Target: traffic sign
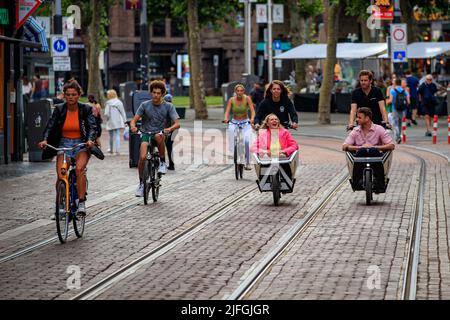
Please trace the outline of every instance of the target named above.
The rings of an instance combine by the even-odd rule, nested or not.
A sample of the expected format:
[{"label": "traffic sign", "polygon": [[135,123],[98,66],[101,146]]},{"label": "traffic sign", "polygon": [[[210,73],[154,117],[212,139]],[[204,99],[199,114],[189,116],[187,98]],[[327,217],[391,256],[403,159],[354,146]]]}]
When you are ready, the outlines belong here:
[{"label": "traffic sign", "polygon": [[71,62],[70,57],[53,57],[53,70],[56,71],[71,71]]},{"label": "traffic sign", "polygon": [[273,45],[273,49],[276,50],[281,50],[282,44],[281,40],[274,40]]},{"label": "traffic sign", "polygon": [[407,50],[407,27],[405,23],[398,24],[391,24],[390,28],[391,38],[390,36],[391,42],[391,58],[392,62],[396,63],[401,62],[406,62],[407,60],[406,56]]},{"label": "traffic sign", "polygon": [[68,40],[66,36],[52,36],[51,40],[52,53],[52,57],[58,56],[59,57],[65,57],[69,55],[69,53]]},{"label": "traffic sign", "polygon": [[35,10],[41,5],[42,1],[40,0],[17,0],[16,3],[16,29],[19,29],[22,25]]}]

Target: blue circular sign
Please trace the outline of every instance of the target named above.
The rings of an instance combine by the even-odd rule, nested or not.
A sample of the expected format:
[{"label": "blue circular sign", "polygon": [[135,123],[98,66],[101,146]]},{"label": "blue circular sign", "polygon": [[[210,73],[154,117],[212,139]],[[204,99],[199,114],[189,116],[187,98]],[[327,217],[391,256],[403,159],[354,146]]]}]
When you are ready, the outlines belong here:
[{"label": "blue circular sign", "polygon": [[66,44],[63,40],[60,39],[60,40],[55,41],[53,45],[54,50],[57,52],[61,52],[65,51],[67,45]]}]

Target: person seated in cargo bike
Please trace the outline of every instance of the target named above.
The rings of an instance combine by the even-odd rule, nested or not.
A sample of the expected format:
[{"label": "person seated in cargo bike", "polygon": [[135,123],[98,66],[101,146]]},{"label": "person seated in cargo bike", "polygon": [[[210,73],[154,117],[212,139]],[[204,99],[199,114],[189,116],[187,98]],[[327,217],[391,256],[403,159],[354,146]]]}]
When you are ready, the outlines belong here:
[{"label": "person seated in cargo bike", "polygon": [[274,114],[272,113],[267,115],[261,126],[257,139],[254,142],[252,146],[252,152],[257,153],[261,157],[282,158],[289,157],[294,151],[298,149],[298,145],[288,130],[281,125],[279,118]]},{"label": "person seated in cargo bike", "polygon": [[[150,139],[154,139],[158,148],[160,157],[160,165],[158,172],[164,175],[167,171],[167,166],[165,160],[165,152],[166,150],[164,133],[168,134],[179,128],[180,128],[179,117],[174,107],[171,103],[164,101],[163,97],[166,93],[166,87],[164,82],[159,80],[155,80],[150,83],[149,89],[152,99],[141,104],[136,112],[136,114],[130,122],[130,129],[133,133],[137,132],[136,123],[142,119],[141,133],[142,131],[140,150],[140,155],[138,165],[139,179],[140,181],[136,191],[136,196],[143,197],[144,187],[142,177],[143,177],[144,165],[147,153],[147,148],[150,142]],[[160,132],[150,138],[149,132]],[[173,123],[171,126],[169,122],[169,118]]]},{"label": "person seated in cargo bike", "polygon": [[342,149],[345,151],[355,152],[355,157],[378,157],[382,156],[382,153],[387,151],[394,150],[395,146],[391,137],[386,130],[380,125],[374,124],[372,121],[372,111],[366,107],[362,107],[357,110],[357,118],[358,126],[354,128],[344,141]]}]

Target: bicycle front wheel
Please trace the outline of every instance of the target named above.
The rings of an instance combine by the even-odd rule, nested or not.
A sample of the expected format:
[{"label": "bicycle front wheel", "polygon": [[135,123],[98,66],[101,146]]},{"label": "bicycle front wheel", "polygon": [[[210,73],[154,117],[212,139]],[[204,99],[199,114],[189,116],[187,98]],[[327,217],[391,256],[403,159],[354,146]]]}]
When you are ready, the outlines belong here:
[{"label": "bicycle front wheel", "polygon": [[151,184],[152,190],[152,194],[153,202],[157,202],[159,195],[160,179],[160,175],[158,172],[159,164],[159,160],[157,160],[153,162],[152,170],[151,171],[151,178],[152,182]]},{"label": "bicycle front wheel", "polygon": [[57,184],[56,191],[56,207],[55,216],[58,238],[61,243],[65,243],[67,239],[68,235],[69,223],[69,214],[66,209],[67,207],[66,205],[68,200],[66,196],[66,186],[65,181],[59,180]]},{"label": "bicycle front wheel", "polygon": [[149,196],[149,191],[151,187],[150,176],[149,168],[150,164],[151,163],[147,160],[145,160],[144,165],[143,177],[144,191],[144,204],[146,205],[148,204]]}]

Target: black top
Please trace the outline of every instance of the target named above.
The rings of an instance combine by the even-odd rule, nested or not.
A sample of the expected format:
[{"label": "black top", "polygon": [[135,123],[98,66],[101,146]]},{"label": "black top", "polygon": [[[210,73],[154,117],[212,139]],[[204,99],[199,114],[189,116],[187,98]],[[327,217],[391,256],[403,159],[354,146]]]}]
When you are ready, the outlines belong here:
[{"label": "black top", "polygon": [[[58,148],[62,136],[62,128],[63,128],[67,113],[67,103],[55,105],[52,115],[48,122],[44,132],[43,137],[50,144]],[[91,141],[95,141],[98,134],[97,129],[96,120],[92,113],[92,107],[82,103],[78,103],[80,132],[82,141],[84,142]],[[56,155],[56,151],[50,148],[43,149],[42,159],[49,159]]]},{"label": "black top", "polygon": [[285,126],[286,124],[291,122],[298,123],[298,117],[296,111],[292,102],[287,96],[282,96],[279,102],[274,102],[271,98],[267,98],[263,100],[260,104],[254,120],[254,124],[261,124],[264,119],[271,113],[274,113],[280,119],[280,123]]},{"label": "black top", "polygon": [[418,93],[424,101],[432,101],[436,98],[434,98],[434,94],[438,91],[437,88],[436,84],[434,83],[427,84],[426,82],[425,82],[421,84],[418,89]]},{"label": "black top", "polygon": [[251,90],[250,95],[255,106],[256,109],[264,98],[264,91],[261,89],[252,89],[252,92]]},{"label": "black top", "polygon": [[380,125],[383,121],[382,116],[379,105],[378,101],[384,101],[384,97],[380,89],[377,87],[372,86],[370,91],[368,95],[363,92],[362,88],[358,88],[352,91],[352,99],[351,103],[357,103],[357,108],[366,107],[370,108],[372,112],[372,119],[373,123]]}]

